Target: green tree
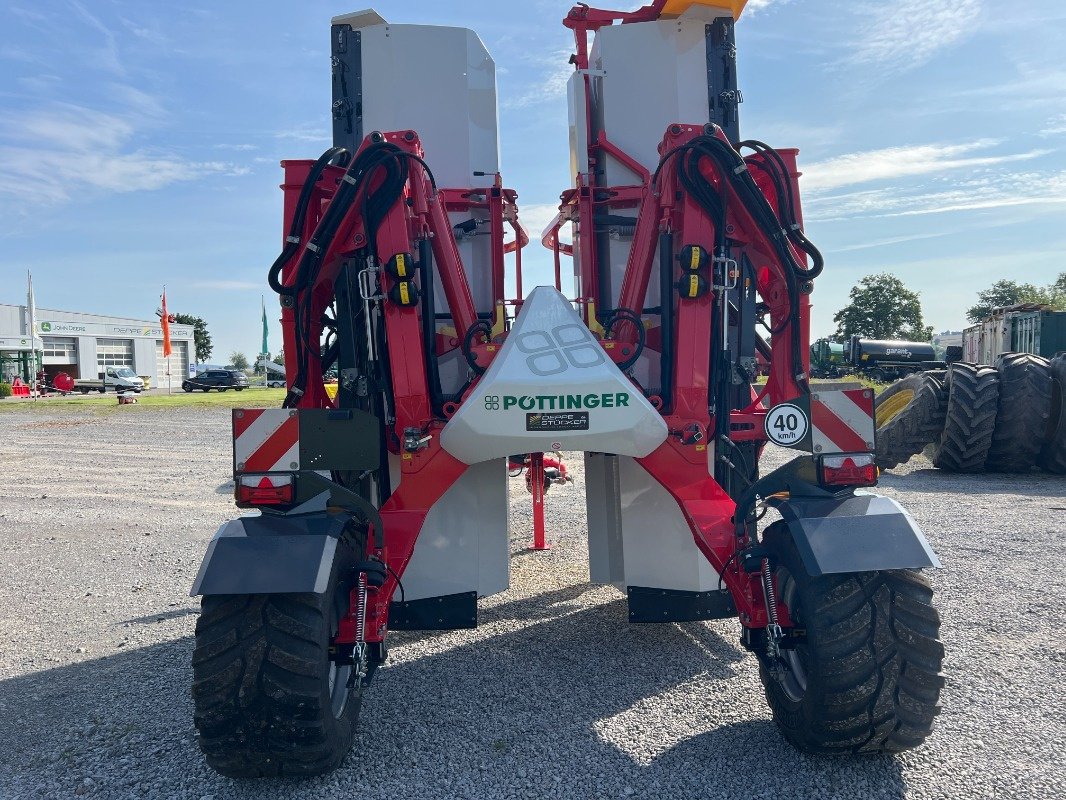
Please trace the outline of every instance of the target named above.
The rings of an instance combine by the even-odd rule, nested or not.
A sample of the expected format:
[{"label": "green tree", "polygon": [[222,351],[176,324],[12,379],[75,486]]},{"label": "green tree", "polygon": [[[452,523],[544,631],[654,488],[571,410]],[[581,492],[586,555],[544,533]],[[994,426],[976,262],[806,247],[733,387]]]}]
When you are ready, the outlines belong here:
[{"label": "green tree", "polygon": [[1061,272],[1058,277],[1057,280],[1048,287],[1049,299],[1049,304],[1053,306],[1056,310],[1066,310],[1066,272]]},{"label": "green tree", "polygon": [[250,365],[246,356],[242,353],[238,351],[234,351],[229,358],[229,362],[232,367],[237,370],[242,371],[248,370]]},{"label": "green tree", "polygon": [[280,366],[284,366],[285,364],[284,352],[279,352],[273,359],[273,363],[274,363]]},{"label": "green tree", "polygon": [[900,279],[890,273],[880,273],[864,277],[850,292],[850,303],[833,317],[838,326],[836,336],[837,341],[847,341],[853,335],[875,339],[900,339],[925,342],[932,338],[932,326],[925,326],[918,293],[908,289]]},{"label": "green tree", "polygon": [[177,324],[193,326],[194,335],[195,363],[206,363],[214,350],[211,336],[208,330],[206,321],[202,318],[187,314],[175,314],[175,320]]},{"label": "green tree", "polygon": [[[1037,303],[1050,304],[1051,298],[1050,291],[1053,287],[1045,288],[1029,283],[1019,283],[1015,281],[1003,279],[996,282],[989,288],[978,293],[978,303],[968,310],[967,315],[970,322],[977,323],[991,316],[993,309],[1009,306],[1021,303]],[[1059,279],[1066,278],[1066,272]]]}]

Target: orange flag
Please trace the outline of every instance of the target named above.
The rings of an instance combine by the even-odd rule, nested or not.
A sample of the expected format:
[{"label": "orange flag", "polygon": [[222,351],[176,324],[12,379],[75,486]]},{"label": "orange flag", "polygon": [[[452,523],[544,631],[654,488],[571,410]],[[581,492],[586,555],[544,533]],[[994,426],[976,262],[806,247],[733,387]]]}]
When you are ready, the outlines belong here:
[{"label": "orange flag", "polygon": [[162,298],[162,305],[161,324],[163,336],[163,353],[164,357],[170,357],[172,353],[172,349],[170,335],[170,327],[166,299],[165,289],[164,287]]}]

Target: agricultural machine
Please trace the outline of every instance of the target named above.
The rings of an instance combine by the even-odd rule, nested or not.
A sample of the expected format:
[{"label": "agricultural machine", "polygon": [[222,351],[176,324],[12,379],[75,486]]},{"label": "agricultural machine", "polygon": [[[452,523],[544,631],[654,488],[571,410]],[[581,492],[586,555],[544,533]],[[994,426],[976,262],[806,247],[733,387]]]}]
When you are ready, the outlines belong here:
[{"label": "agricultural machine", "polygon": [[[389,631],[475,627],[478,599],[508,588],[508,471],[526,470],[535,519],[543,512],[545,482],[568,477],[544,455],[560,451],[584,453],[590,578],[624,591],[634,624],[738,618],[741,644],[755,655],[774,717],[788,740],[806,752],[893,752],[916,746],[930,734],[942,684],[939,621],[922,569],[939,564],[913,519],[894,501],[862,489],[875,485],[873,399],[870,391],[820,392],[808,382],[810,299],[823,259],[803,234],[796,152],[740,139],[734,26],[745,0],[658,1],[631,13],[576,6],[565,19],[576,45],[569,88],[573,184],[562,193],[559,215],[541,237],[555,258],[555,284],[523,291],[522,254],[530,239],[520,221],[516,194],[499,176],[494,63],[476,35],[465,29],[390,24],[372,11],[335,18],[331,29],[334,145],[316,161],[284,161],[285,245],[268,278],[282,305],[288,391],[283,408],[232,412],[236,505],[260,511],[226,523],[213,538],[192,592],[203,597],[193,658],[195,719],[206,760],[221,773],[242,777],[320,773],[338,767],[350,747],[363,693],[386,662]],[[758,461],[768,441],[799,452],[787,465],[761,476]],[[335,399],[325,392],[322,375],[335,367],[339,380]],[[752,388],[759,358],[769,365],[765,387]],[[573,280],[563,280],[563,259],[573,260]],[[768,511],[781,519],[760,527]]]}]

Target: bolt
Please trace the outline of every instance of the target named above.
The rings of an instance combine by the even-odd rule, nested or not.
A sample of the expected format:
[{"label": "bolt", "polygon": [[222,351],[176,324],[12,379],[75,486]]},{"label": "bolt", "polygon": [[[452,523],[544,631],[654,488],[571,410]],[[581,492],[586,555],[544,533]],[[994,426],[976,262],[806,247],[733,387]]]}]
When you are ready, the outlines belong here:
[{"label": "bolt", "polygon": [[237,465],[237,470],[240,471],[244,470],[245,466],[245,462],[239,462]]},{"label": "bolt", "polygon": [[290,468],[294,470],[300,469],[299,468],[299,463],[295,461],[290,463]]},{"label": "bolt", "polygon": [[235,413],[235,417],[238,419],[242,419],[244,416],[244,411],[242,410],[237,410]]},{"label": "bolt", "polygon": [[871,442],[867,441],[866,443],[865,441],[865,445],[868,449],[873,450],[875,446],[873,442]]},{"label": "bolt", "polygon": [[814,449],[815,452],[818,453],[822,452],[823,449],[822,446],[815,446]]}]

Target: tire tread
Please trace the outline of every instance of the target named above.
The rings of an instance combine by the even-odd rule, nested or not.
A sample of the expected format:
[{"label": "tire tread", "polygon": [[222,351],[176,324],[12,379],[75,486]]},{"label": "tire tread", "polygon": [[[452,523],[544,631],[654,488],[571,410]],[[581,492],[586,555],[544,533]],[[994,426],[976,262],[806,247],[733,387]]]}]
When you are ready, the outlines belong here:
[{"label": "tire tread", "polygon": [[930,735],[939,706],[944,648],[939,636],[940,618],[932,603],[932,590],[927,578],[915,571],[886,571],[812,577],[806,575],[785,525],[779,523],[766,531],[766,542],[793,574],[802,606],[809,609],[801,620],[808,633],[808,685],[804,697],[796,703],[785,693],[764,660],[761,673],[769,705],[785,738],[805,753],[895,753],[918,746]]}]

